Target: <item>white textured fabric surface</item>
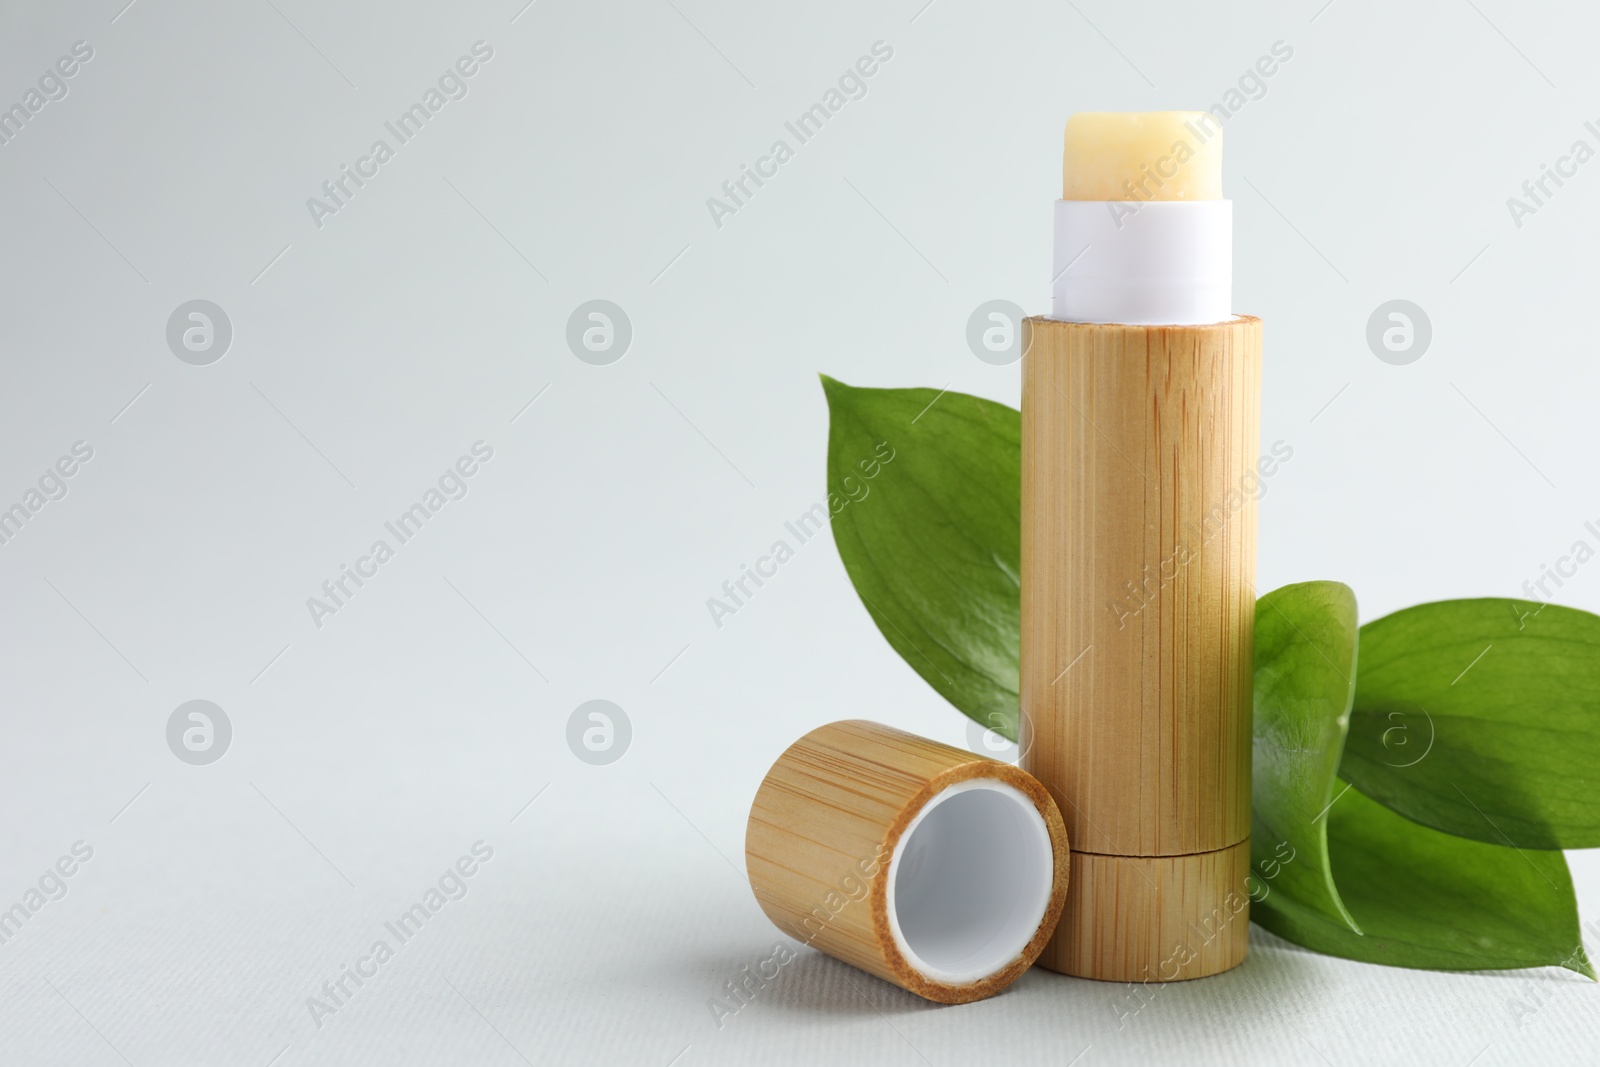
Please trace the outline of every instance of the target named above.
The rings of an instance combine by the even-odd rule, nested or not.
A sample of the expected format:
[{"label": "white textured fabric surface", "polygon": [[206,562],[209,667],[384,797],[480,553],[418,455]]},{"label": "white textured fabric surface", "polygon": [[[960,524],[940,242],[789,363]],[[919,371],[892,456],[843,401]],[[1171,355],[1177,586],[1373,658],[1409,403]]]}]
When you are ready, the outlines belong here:
[{"label": "white textured fabric surface", "polygon": [[[112,826],[86,799],[74,823],[95,845],[95,857],[1,954],[6,1064],[167,1063],[282,1064],[505,1063],[610,1062],[681,1064],[1069,1063],[1138,1064],[1182,1055],[1198,1063],[1525,1063],[1578,1057],[1596,1035],[1595,986],[1563,971],[1454,975],[1373,967],[1312,955],[1254,928],[1248,963],[1222,977],[1162,987],[1146,1002],[1118,987],[1032,971],[1003,996],[968,1006],[936,1007],[808,949],[732,1016],[708,1006],[780,941],[727,857],[737,863],[747,772],[716,783],[670,759],[627,781],[564,773],[515,824],[508,819],[525,801],[510,770],[475,783],[471,758],[424,790],[356,776],[326,794],[295,775],[262,774],[256,784],[293,802],[294,819],[358,886],[353,890],[240,777],[199,789],[182,775],[165,775]],[[495,854],[412,940],[402,944],[386,929],[480,836]],[[398,951],[321,1026],[305,1002],[382,938]],[[1600,914],[1600,869],[1584,855],[1576,866],[1589,914]]]},{"label": "white textured fabric surface", "polygon": [[[1522,592],[1600,517],[1591,430],[1600,382],[1591,333],[1600,174],[1584,169],[1517,212],[1506,201],[1587,133],[1597,13],[1584,5],[1301,3],[732,4],[720,0],[314,4],[15,0],[0,7],[0,104],[28,110],[0,142],[6,232],[0,244],[0,508],[42,497],[0,549],[0,903],[39,903],[0,946],[0,1065],[861,1064],[1507,1064],[1590,1061],[1600,1033],[1600,990],[1570,976],[1420,974],[1319,958],[1257,933],[1249,963],[1229,975],[1166,990],[1129,1019],[1123,990],[1036,972],[990,1003],[936,1009],[807,950],[721,1027],[707,1004],[776,942],[742,878],[743,819],[759,778],[782,747],[820,722],[860,715],[964,745],[967,724],[890,651],[854,595],[827,532],[791,532],[822,496],[827,417],[818,370],[858,385],[947,387],[1017,404],[1017,369],[976,357],[964,331],[989,300],[1045,309],[1063,118],[1078,108],[1231,107],[1225,180],[1236,211],[1236,309],[1266,320],[1263,442],[1293,446],[1261,505],[1260,585],[1336,577],[1356,588],[1365,620],[1430,598]],[[1379,359],[1366,340],[1373,310],[1397,298],[1427,309],[1433,344],[1408,366]],[[575,709],[598,698],[625,709],[632,739],[618,762],[592,766],[568,746]],[[221,707],[233,731],[223,758],[194,766],[169,748],[168,721],[193,699]],[[604,325],[573,312],[596,298],[624,307],[633,338],[622,360],[599,366],[582,335]],[[233,336],[219,362],[199,322],[173,313],[195,299],[223,309]],[[1572,857],[1585,917],[1600,917],[1600,864]],[[1562,602],[1600,609],[1596,569],[1582,568],[1557,591]],[[720,614],[707,604],[757,565],[770,575]],[[60,486],[43,478],[80,441],[94,453]],[[802,140],[788,129],[816,104],[831,116]],[[421,530],[388,532],[434,494]],[[1278,41],[1293,55],[1253,75]]]}]

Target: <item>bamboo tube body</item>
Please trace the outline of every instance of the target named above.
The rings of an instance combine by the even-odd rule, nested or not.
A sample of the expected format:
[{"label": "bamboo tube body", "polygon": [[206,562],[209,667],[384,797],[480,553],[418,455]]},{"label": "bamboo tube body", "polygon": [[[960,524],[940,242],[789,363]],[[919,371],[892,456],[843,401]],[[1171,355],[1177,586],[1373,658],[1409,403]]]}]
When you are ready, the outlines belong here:
[{"label": "bamboo tube body", "polygon": [[[1134,326],[1031,319],[1025,324],[1023,373],[1021,704],[1031,739],[1024,763],[1057,797],[1073,846],[1077,875],[1055,941],[1040,959],[1046,967],[1085,977],[1124,980],[1168,980],[1214,973],[1242,962],[1247,945],[1253,642],[1261,322],[1245,317],[1205,326]],[[1215,922],[1219,905],[1229,921]]]},{"label": "bamboo tube body", "polygon": [[[1059,811],[1043,786],[1021,769],[875,723],[853,720],[822,726],[799,739],[775,763],[756,795],[747,826],[746,859],[750,882],[759,906],[785,934],[929,999],[946,1003],[967,1002],[998,993],[1023,973],[1043,950],[1061,913],[1067,893],[1070,853]],[[963,980],[932,972],[920,956],[915,923],[890,874],[896,863],[902,889],[928,855],[912,858],[902,838],[914,845],[924,819],[951,795],[974,799],[984,803],[1023,805],[1039,819],[1029,879],[1011,879],[1003,869],[958,909],[936,908],[930,926],[937,938],[975,921],[960,954],[971,962],[977,942],[1003,942],[1002,949]],[[948,837],[944,868],[934,856],[920,872],[939,888],[995,858],[986,837],[1016,838],[1017,826],[1002,819],[984,832]],[[1017,913],[1009,934],[1002,932],[1008,907]]]}]

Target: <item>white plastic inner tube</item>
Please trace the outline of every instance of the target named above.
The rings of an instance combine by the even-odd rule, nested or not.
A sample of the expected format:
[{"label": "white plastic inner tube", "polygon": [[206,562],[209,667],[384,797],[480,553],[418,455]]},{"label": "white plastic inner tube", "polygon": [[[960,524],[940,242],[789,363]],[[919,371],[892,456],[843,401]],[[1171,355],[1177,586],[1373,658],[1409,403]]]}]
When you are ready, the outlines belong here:
[{"label": "white plastic inner tube", "polygon": [[1230,200],[1164,201],[1060,201],[1055,201],[1052,318],[1071,322],[1146,325],[1195,325],[1232,320],[1232,206]]},{"label": "white plastic inner tube", "polygon": [[979,778],[955,783],[935,795],[912,819],[894,847],[887,878],[887,914],[894,942],[908,963],[928,979],[956,986],[983,980],[1011,963],[1036,936],[1048,906],[1053,886],[1053,851],[1045,821],[1027,795],[999,780]]}]

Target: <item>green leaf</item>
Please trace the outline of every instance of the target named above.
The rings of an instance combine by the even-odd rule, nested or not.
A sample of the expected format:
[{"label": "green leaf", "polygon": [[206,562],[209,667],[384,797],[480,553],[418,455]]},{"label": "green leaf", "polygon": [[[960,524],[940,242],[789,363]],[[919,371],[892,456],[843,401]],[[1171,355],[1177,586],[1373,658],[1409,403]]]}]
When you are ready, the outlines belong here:
[{"label": "green leaf", "polygon": [[1015,741],[1019,682],[1020,602],[1020,412],[999,403],[947,390],[855,388],[822,376],[830,411],[827,476],[834,538],[849,577],[872,618],[892,647],[937,691],[962,712]]},{"label": "green leaf", "polygon": [[1279,936],[1328,955],[1395,966],[1447,970],[1505,969],[1555,965],[1594,978],[1595,973],[1583,951],[1574,892],[1564,856],[1558,852],[1525,851],[1473,841],[1429,829],[1392,812],[1353,789],[1342,787],[1327,817],[1330,854],[1348,908],[1366,936],[1277,890],[1296,860],[1286,864],[1280,876],[1255,887],[1266,899],[1252,907],[1251,918]]},{"label": "green leaf", "polygon": [[1360,928],[1342,902],[1330,868],[1325,813],[1330,804],[1355,688],[1357,656],[1357,604],[1350,588],[1337,582],[1317,581],[1285,586],[1257,599],[1255,626],[1252,827],[1252,865],[1259,879],[1271,872],[1273,892],[1256,908],[1258,915],[1286,900],[1360,934]]},{"label": "green leaf", "polygon": [[1369,797],[1423,825],[1484,842],[1537,849],[1600,847],[1600,617],[1570,608],[1487,598],[1426,603],[1368,622],[1361,630],[1362,666],[1341,774]]}]

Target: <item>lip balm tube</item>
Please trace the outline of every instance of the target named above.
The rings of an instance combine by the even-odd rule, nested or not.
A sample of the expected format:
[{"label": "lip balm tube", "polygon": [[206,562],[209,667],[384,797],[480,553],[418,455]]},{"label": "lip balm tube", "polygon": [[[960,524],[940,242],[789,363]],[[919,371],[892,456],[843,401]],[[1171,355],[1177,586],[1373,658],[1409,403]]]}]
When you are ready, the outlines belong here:
[{"label": "lip balm tube", "polygon": [[1055,261],[1051,316],[1025,320],[1022,399],[1021,694],[1026,768],[1051,790],[1067,825],[1074,871],[1062,920],[1038,962],[1058,972],[1102,980],[1165,981],[1212,975],[1243,962],[1248,946],[1252,682],[1261,321],[1231,313],[1232,204],[1221,197],[1222,125],[1207,112],[1076,113],[1065,132],[1063,199],[1055,203]]}]

